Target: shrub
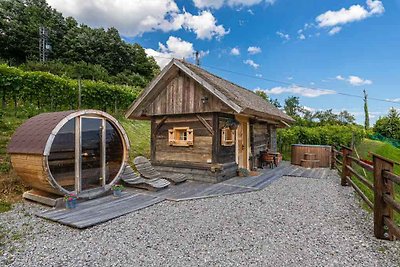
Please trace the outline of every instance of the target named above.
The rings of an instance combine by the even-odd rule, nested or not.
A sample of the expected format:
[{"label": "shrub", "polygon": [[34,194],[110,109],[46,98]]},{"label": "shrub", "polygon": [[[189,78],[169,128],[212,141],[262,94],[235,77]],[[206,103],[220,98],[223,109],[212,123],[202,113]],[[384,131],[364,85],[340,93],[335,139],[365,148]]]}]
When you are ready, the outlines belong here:
[{"label": "shrub", "polygon": [[[78,106],[78,81],[73,79],[61,77],[46,72],[32,71],[23,71],[17,68],[0,65],[0,88],[2,88],[1,94],[4,104],[11,102],[16,106],[22,106],[28,110],[36,109],[53,111],[51,110],[76,109]],[[140,91],[140,88],[128,86],[113,85],[103,82],[99,82],[88,80],[82,80],[81,94],[82,108],[95,108],[105,110],[113,110],[116,108],[125,110],[129,105],[137,96]]]}]

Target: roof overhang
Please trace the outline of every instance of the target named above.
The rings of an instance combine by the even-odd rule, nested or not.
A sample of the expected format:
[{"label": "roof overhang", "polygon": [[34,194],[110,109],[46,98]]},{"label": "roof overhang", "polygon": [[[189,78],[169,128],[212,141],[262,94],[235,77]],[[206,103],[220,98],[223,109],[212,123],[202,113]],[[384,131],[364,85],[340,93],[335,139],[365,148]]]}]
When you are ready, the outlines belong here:
[{"label": "roof overhang", "polygon": [[290,123],[292,123],[295,121],[292,119],[290,120],[286,118],[279,116],[266,113],[258,111],[251,109],[247,109],[243,110],[242,114],[246,114],[255,116],[257,120],[263,120],[267,122],[271,123],[271,121],[275,124],[280,125],[278,126],[284,128],[286,127],[290,127]]}]

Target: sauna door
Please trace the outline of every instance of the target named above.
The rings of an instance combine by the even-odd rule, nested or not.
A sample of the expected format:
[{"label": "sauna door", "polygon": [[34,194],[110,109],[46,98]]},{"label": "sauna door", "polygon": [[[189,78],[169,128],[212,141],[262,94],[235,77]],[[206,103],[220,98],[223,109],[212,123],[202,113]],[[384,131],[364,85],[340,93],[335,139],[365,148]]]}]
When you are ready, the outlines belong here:
[{"label": "sauna door", "polygon": [[103,162],[104,154],[103,129],[104,120],[100,118],[86,117],[81,117],[81,171],[81,190],[88,190],[97,188],[105,185],[104,172],[104,166]]},{"label": "sauna door", "polygon": [[249,142],[248,141],[248,136],[249,128],[248,119],[246,118],[241,117],[237,116],[236,118],[240,123],[237,129],[236,139],[236,160],[239,167],[240,168],[244,168],[248,169],[249,167],[249,163],[248,165],[249,160],[248,157],[249,159],[248,151],[249,153],[248,146]]}]

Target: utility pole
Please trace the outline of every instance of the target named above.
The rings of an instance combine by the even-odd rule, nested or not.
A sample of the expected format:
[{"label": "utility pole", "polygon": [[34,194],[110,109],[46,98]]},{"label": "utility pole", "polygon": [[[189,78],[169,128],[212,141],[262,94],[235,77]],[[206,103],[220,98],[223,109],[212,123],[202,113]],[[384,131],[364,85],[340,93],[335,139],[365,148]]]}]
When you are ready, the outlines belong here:
[{"label": "utility pole", "polygon": [[78,110],[82,109],[81,108],[81,78],[79,75],[78,82]]},{"label": "utility pole", "polygon": [[363,90],[364,96],[364,104],[365,120],[365,130],[368,130],[369,128],[369,123],[370,125],[369,119],[368,104],[367,99],[368,101],[368,95],[365,89]]}]

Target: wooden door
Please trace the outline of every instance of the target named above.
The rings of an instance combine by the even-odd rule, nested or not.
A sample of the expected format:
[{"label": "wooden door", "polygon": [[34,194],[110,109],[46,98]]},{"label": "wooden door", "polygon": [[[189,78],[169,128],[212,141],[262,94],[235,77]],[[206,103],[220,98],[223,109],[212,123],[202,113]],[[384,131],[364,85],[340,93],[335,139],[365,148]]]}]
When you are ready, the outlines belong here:
[{"label": "wooden door", "polygon": [[248,118],[239,117],[237,116],[236,118],[240,123],[237,129],[236,139],[236,160],[239,167],[240,168],[244,168],[248,169],[249,167],[249,153],[248,155],[249,150],[248,145],[249,147],[249,127]]}]

